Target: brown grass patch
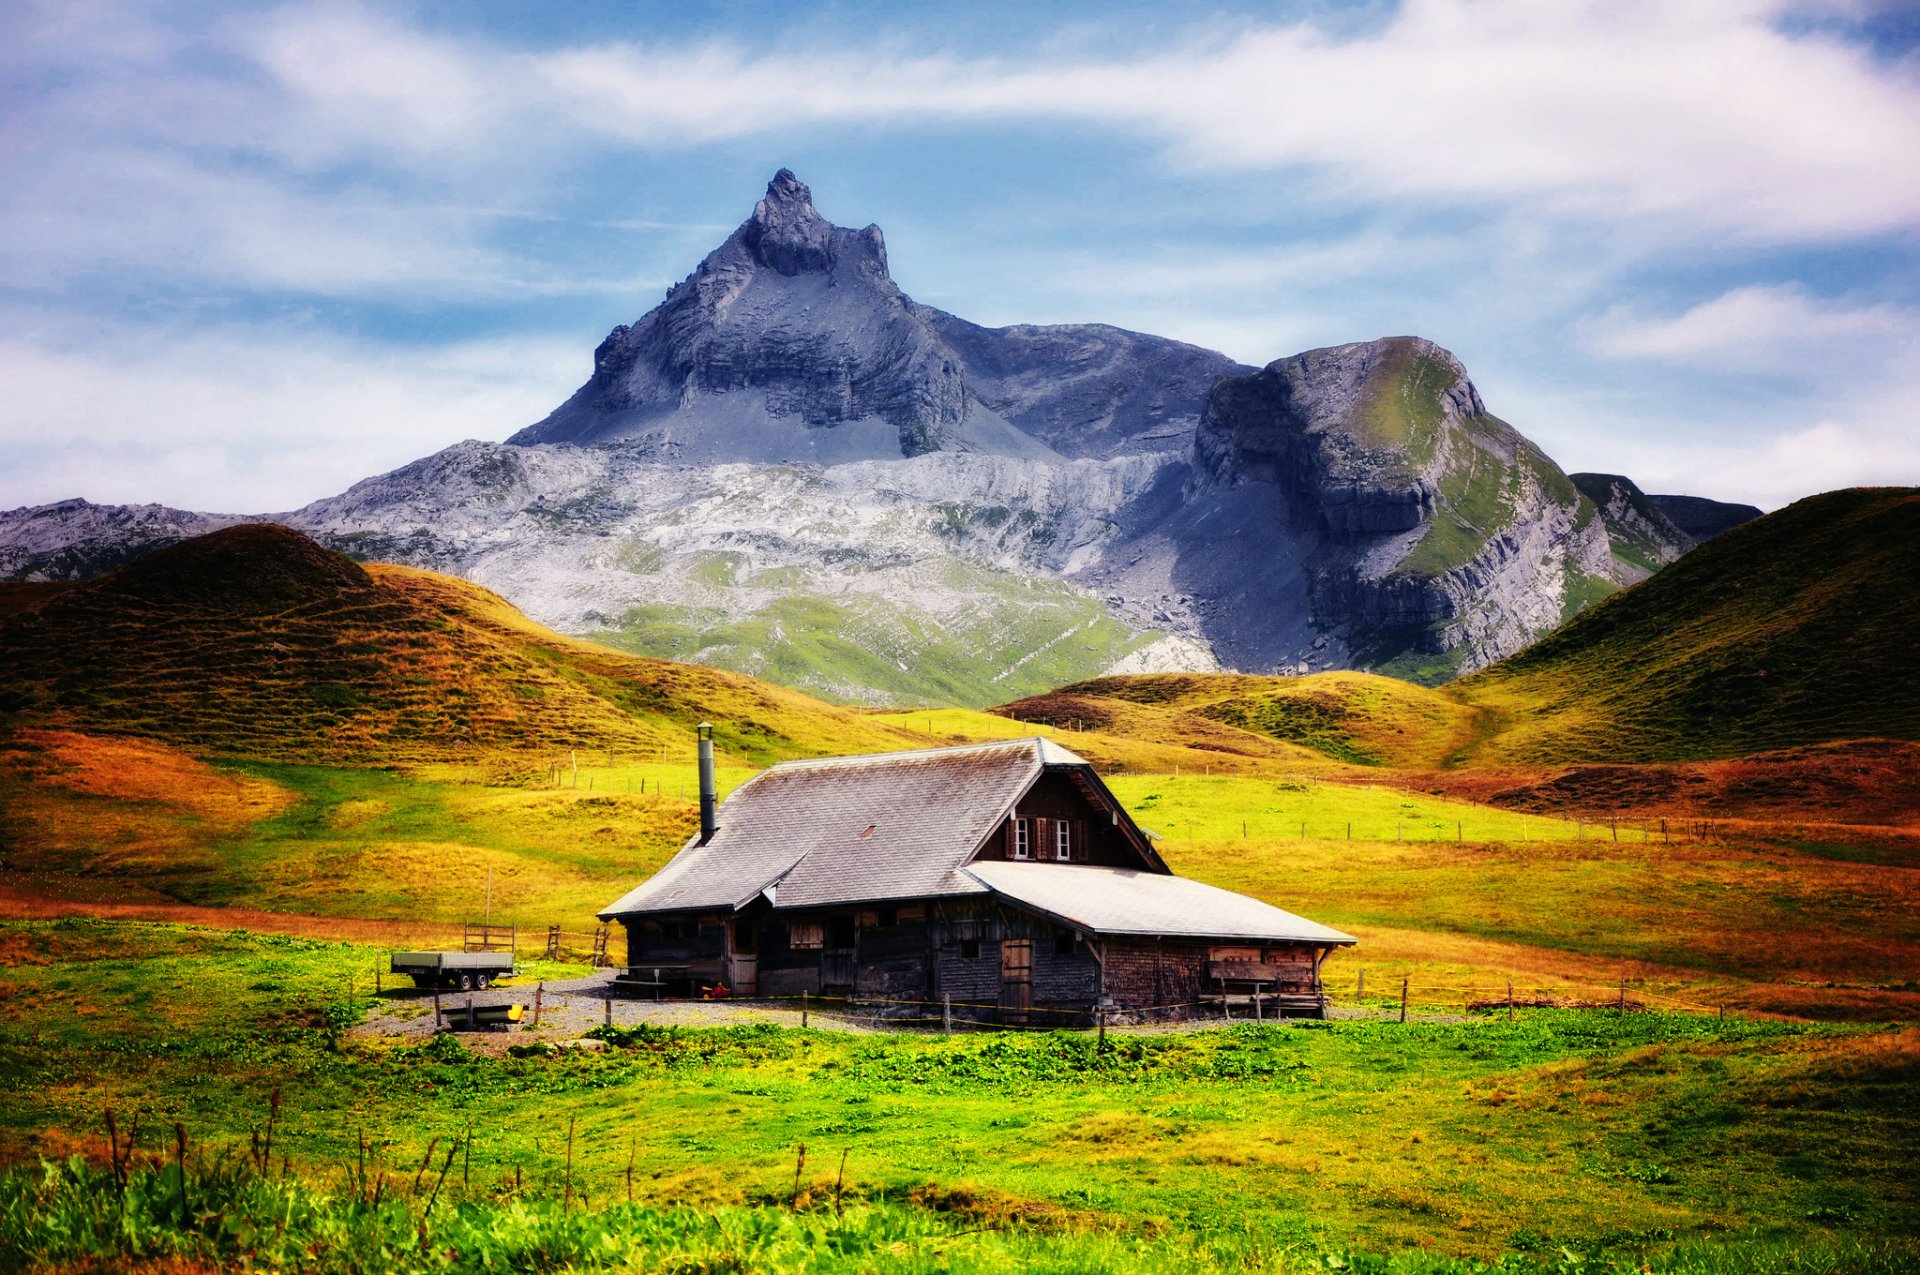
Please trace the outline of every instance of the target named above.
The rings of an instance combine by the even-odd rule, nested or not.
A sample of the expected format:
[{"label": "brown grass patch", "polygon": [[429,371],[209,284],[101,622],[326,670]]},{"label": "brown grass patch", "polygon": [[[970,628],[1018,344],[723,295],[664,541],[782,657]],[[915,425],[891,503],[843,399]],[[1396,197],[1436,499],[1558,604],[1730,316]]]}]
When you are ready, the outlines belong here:
[{"label": "brown grass patch", "polygon": [[1099,1214],[1067,1208],[1052,1201],[1034,1197],[1026,1197],[968,1183],[948,1185],[929,1183],[908,1191],[907,1202],[925,1210],[958,1218],[982,1230],[1024,1229],[1053,1233],[1092,1229],[1106,1220]]}]

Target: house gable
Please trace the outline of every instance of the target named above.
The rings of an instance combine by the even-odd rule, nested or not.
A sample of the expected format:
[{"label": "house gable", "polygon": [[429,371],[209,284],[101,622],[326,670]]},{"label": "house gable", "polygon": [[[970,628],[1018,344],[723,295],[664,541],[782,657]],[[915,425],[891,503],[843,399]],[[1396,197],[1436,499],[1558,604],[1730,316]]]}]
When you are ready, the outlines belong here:
[{"label": "house gable", "polygon": [[1171,873],[1146,837],[1090,766],[1075,759],[1074,763],[1053,763],[1043,768],[968,861],[1024,861],[1123,868],[1158,874]]}]

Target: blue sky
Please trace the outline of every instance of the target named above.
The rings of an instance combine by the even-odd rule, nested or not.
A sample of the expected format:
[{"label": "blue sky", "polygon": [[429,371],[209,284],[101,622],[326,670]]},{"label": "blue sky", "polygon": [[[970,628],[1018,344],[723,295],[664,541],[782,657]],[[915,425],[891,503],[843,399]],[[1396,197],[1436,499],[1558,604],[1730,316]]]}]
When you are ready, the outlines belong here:
[{"label": "blue sky", "polygon": [[1849,483],[1920,483],[1920,30],[1913,5],[1858,1],[1414,0],[1399,4],[666,4],[168,5],[69,0],[8,5],[0,21],[0,508],[73,496],[238,511],[285,510],[466,437],[499,438],[542,415],[578,386],[606,329],[639,316],[745,216],[775,168],[793,167],[834,221],[885,228],[895,277],[912,296],[981,323],[1103,321],[1186,339],[1258,364],[1310,347],[1407,332],[1431,337],[1462,357],[1489,404],[1571,469],[1621,470],[1648,487],[1774,505]]}]

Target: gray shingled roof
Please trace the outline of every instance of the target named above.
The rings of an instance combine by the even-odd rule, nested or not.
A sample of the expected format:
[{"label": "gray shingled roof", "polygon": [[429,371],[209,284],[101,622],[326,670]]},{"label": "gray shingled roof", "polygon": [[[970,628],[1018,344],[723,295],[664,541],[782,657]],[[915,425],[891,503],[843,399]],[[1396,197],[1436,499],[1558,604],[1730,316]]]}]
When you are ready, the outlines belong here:
[{"label": "gray shingled roof", "polygon": [[1357,942],[1352,936],[1245,896],[1184,878],[1123,869],[1085,865],[984,860],[967,866],[965,873],[1008,900],[1099,935],[1157,935],[1345,945]]},{"label": "gray shingled roof", "polygon": [[768,890],[781,908],[983,893],[985,887],[959,871],[1047,765],[1085,765],[1084,760],[1049,740],[1031,738],[967,746],[779,763],[744,783],[719,807],[717,833],[705,847],[691,842],[658,874],[600,912],[602,920],[628,914],[737,907]]}]

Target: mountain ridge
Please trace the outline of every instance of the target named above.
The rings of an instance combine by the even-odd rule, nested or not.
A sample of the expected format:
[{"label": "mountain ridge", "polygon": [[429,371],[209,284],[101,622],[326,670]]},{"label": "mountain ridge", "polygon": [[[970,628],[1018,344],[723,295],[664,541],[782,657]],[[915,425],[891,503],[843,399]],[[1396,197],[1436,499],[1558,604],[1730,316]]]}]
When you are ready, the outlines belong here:
[{"label": "mountain ridge", "polygon": [[[1539,448],[1487,409],[1457,358],[1424,338],[1400,337],[1304,352],[1257,369],[1185,343],[1097,324],[986,328],[912,301],[892,282],[882,232],[835,226],[816,211],[809,188],[783,168],[749,217],[654,308],[600,343],[589,380],[555,411],[502,444],[469,440],[276,518],[351,554],[458,573],[508,595],[541,622],[638,651],[764,674],[837,700],[988,704],[1110,671],[1239,668],[1259,672],[1371,667],[1437,682],[1510,653],[1636,575],[1609,545],[1614,527]],[[87,575],[169,539],[251,518],[70,503],[0,514],[0,573],[18,577]]]}]

